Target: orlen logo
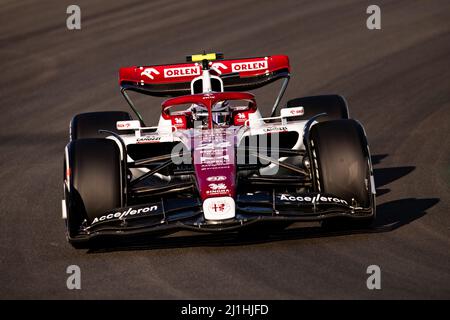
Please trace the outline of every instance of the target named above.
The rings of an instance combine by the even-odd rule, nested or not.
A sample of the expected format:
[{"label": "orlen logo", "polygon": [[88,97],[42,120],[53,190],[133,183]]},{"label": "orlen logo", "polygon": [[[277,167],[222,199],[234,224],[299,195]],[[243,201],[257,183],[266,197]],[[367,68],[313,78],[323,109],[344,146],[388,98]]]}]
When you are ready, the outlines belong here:
[{"label": "orlen logo", "polygon": [[192,76],[196,76],[200,75],[200,67],[198,66],[195,66],[191,67],[186,67],[170,68],[164,69],[164,77],[166,78],[179,77]]},{"label": "orlen logo", "polygon": [[248,62],[232,63],[232,72],[245,72],[250,71],[263,70],[268,68],[268,65],[266,60],[260,60],[258,61]]},{"label": "orlen logo", "polygon": [[227,179],[226,176],[211,176],[207,178],[207,181],[210,182],[214,182],[225,181]]},{"label": "orlen logo", "polygon": [[222,74],[221,70],[220,69],[226,70],[227,68],[228,70],[228,67],[222,63],[218,62],[213,63],[211,62],[208,64],[213,68],[220,74]]},{"label": "orlen logo", "polygon": [[161,74],[160,73],[157,69],[153,68],[146,68],[142,73],[141,71],[141,76],[146,76],[151,79],[153,80],[154,78],[155,77],[151,74],[153,73],[157,75]]}]

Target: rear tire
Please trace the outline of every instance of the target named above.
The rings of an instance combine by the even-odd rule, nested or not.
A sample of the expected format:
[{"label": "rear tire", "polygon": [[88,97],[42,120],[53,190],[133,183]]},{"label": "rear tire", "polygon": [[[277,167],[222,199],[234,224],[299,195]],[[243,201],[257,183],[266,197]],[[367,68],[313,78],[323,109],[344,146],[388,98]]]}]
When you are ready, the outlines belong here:
[{"label": "rear tire", "polygon": [[317,96],[311,96],[298,98],[287,101],[287,108],[298,107],[302,106],[304,109],[304,114],[299,117],[295,117],[295,120],[307,120],[318,114],[323,113],[327,113],[327,115],[318,118],[317,121],[320,122],[331,120],[348,119],[349,115],[347,104],[345,100],[342,96],[338,95],[321,95]]},{"label": "rear tire", "polygon": [[82,245],[79,240],[70,240],[76,237],[79,232],[81,226],[85,223],[89,224],[97,217],[101,216],[106,212],[118,207],[122,207],[124,198],[123,189],[123,170],[119,147],[113,140],[107,139],[96,138],[94,139],[80,139],[70,142],[67,147],[65,166],[65,195],[67,210],[67,232],[69,241],[76,247]]},{"label": "rear tire", "polygon": [[365,208],[371,208],[373,215],[367,218],[358,218],[346,219],[340,218],[324,220],[323,225],[328,226],[367,227],[371,226],[375,219],[375,195],[371,192],[374,188],[372,184],[374,180],[370,178],[373,174],[367,142],[363,128],[357,121],[349,119],[347,120],[336,120],[319,123],[312,126],[309,136],[313,157],[311,164],[312,165],[316,191],[333,194],[345,200],[350,204],[355,203],[359,206]]},{"label": "rear tire", "polygon": [[120,111],[105,111],[103,112],[96,112],[84,113],[76,115],[72,120],[70,124],[70,137],[71,141],[73,140],[87,138],[100,138],[108,136],[108,134],[97,132],[100,130],[106,130],[118,133],[116,126],[117,121],[122,121],[133,120],[130,114],[126,112]]}]

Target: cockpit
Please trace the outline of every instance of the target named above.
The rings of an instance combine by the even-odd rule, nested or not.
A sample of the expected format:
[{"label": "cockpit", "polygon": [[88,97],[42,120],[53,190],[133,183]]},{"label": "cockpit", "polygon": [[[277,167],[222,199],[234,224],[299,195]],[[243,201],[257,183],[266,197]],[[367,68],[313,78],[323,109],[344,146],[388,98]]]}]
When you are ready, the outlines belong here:
[{"label": "cockpit", "polygon": [[256,112],[256,103],[253,95],[249,93],[231,92],[208,92],[210,93],[197,94],[169,99],[164,102],[162,106],[162,118],[166,120],[170,120],[172,125],[178,129],[188,129],[192,128],[203,129],[244,125],[249,118],[249,114]]}]

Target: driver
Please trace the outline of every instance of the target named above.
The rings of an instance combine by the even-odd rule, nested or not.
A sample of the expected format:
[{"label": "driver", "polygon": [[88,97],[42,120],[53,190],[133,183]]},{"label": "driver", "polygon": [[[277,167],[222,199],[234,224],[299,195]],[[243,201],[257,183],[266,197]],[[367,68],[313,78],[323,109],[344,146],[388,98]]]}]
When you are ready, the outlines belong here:
[{"label": "driver", "polygon": [[214,123],[219,126],[229,125],[231,117],[231,114],[229,102],[226,100],[218,102],[214,105],[212,110],[213,122]]},{"label": "driver", "polygon": [[[224,100],[217,103],[213,106],[212,111],[212,118],[214,126],[224,126],[229,124],[231,118],[230,107],[228,101]],[[208,126],[208,112],[207,108],[197,104],[193,104],[186,110],[192,112],[192,119],[196,122],[201,122],[201,126]]]},{"label": "driver", "polygon": [[194,122],[194,127],[203,127],[208,125],[208,113],[207,108],[197,104],[193,104],[186,110],[192,113],[192,119]]}]

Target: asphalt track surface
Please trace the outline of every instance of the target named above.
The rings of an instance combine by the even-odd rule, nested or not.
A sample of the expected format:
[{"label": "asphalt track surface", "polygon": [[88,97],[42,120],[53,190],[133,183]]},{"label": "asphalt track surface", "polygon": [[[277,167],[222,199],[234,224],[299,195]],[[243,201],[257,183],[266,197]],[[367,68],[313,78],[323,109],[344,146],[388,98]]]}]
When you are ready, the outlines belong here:
[{"label": "asphalt track surface", "polygon": [[[435,299],[450,298],[450,147],[449,138],[450,108],[450,5],[450,1],[376,1],[382,11],[382,30],[371,31],[366,28],[366,1],[150,1],[75,1],[82,9],[82,30],[69,32],[65,27],[66,8],[73,1],[9,1],[0,4],[0,60],[2,73],[0,86],[0,298],[125,299],[340,299],[416,298]],[[328,233],[315,226],[293,228],[270,236],[238,237],[181,234],[178,238],[90,250],[75,250],[66,241],[61,213],[63,148],[67,142],[69,120],[77,113],[102,110],[129,110],[119,92],[117,77],[119,66],[157,64],[183,61],[185,55],[203,50],[224,52],[228,58],[274,54],[290,55],[293,75],[286,98],[327,93],[340,93],[348,99],[351,115],[362,122],[367,131],[375,166],[378,217],[376,229]],[[148,122],[157,119],[160,99],[140,98],[136,101]],[[68,290],[66,268],[73,264],[81,266],[82,290]],[[370,264],[381,267],[381,290],[368,290],[366,269]],[[273,100],[275,87],[257,91],[260,106],[267,114]]]}]

